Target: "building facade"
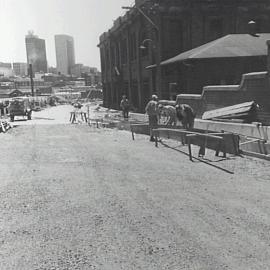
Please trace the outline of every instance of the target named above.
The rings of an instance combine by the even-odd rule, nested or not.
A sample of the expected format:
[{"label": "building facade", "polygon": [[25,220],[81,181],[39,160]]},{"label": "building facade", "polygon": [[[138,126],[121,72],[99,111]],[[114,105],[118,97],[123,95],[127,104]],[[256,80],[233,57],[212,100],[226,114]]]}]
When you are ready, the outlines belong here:
[{"label": "building facade", "polygon": [[48,73],[55,74],[57,74],[57,68],[56,67],[52,67],[52,66],[48,68]]},{"label": "building facade", "polygon": [[32,64],[33,72],[42,72],[46,73],[47,71],[47,64],[46,49],[45,40],[39,38],[31,32],[29,32],[27,36],[26,34],[25,41],[26,45],[27,61],[27,65]]},{"label": "building facade", "polygon": [[75,56],[74,41],[73,37],[66,35],[55,35],[55,43],[56,55],[57,71],[65,75],[71,75],[71,69],[75,64]]},{"label": "building facade", "polygon": [[71,67],[71,74],[77,77],[81,77],[82,72],[83,68],[83,64],[78,63],[74,65]]},{"label": "building facade", "polygon": [[[157,68],[151,69],[146,69],[147,66],[155,64],[158,66],[160,62],[181,53],[228,34],[233,33],[248,33],[248,21],[253,20],[257,22],[257,32],[270,32],[270,4],[268,0],[259,0],[255,2],[250,0],[228,0],[224,1],[216,0],[183,0],[175,1],[171,0],[155,1],[137,0],[135,6],[114,22],[113,27],[101,35],[99,45],[100,51],[103,91],[104,105],[109,107],[118,108],[122,94],[127,94],[134,108],[142,112],[150,96],[159,88],[159,98],[170,99],[169,93],[178,91],[186,88],[184,77],[176,87],[175,79],[181,72],[172,67],[163,69],[159,72]],[[183,66],[187,70],[190,66]]]},{"label": "building facade", "polygon": [[8,63],[0,62],[0,77],[9,77],[14,75],[13,72],[11,63]]},{"label": "building facade", "polygon": [[[31,83],[30,78],[26,77],[28,78],[19,78],[14,80],[14,85],[16,89],[23,90],[29,90],[30,93],[31,91]],[[33,79],[34,83],[34,88],[39,87],[45,86],[45,84],[44,80],[35,78]]]},{"label": "building facade", "polygon": [[15,75],[18,76],[26,76],[28,73],[27,63],[18,62],[14,62],[13,65],[13,70]]}]

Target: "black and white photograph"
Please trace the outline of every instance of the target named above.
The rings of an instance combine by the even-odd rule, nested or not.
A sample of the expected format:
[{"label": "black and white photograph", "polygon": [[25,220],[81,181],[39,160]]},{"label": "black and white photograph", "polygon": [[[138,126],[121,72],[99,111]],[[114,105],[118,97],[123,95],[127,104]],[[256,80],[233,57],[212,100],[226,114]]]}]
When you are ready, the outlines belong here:
[{"label": "black and white photograph", "polygon": [[0,0],[0,266],[0,270],[270,270],[270,0]]}]

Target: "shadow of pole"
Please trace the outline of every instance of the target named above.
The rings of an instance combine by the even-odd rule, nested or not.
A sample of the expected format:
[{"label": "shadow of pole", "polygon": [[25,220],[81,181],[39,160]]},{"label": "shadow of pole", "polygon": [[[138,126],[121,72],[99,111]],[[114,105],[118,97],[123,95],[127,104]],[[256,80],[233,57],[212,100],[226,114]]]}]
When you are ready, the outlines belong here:
[{"label": "shadow of pole", "polygon": [[[198,158],[197,158],[193,156],[192,158],[198,161],[206,164],[220,170],[230,174],[234,174],[235,173],[231,171],[216,165],[209,162],[205,160]],[[168,148],[183,154],[187,156],[188,158],[189,156],[189,154],[185,152],[170,146],[165,143],[161,141],[160,140],[160,144]],[[192,162],[194,162],[193,160]]]}]

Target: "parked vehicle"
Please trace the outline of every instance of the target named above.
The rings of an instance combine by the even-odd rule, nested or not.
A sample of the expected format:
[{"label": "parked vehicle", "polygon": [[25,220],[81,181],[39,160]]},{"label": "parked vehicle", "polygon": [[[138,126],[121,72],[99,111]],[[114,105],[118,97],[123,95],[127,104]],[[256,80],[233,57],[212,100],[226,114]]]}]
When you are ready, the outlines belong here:
[{"label": "parked vehicle", "polygon": [[35,102],[31,102],[33,103],[32,107],[32,111],[37,111],[35,112],[40,111],[41,111],[41,102],[39,101],[33,101]]},{"label": "parked vehicle", "polygon": [[18,98],[12,100],[9,105],[9,109],[10,121],[13,122],[15,118],[15,116],[22,116],[27,117],[27,120],[31,120],[32,114],[32,110],[28,99],[18,99]]}]

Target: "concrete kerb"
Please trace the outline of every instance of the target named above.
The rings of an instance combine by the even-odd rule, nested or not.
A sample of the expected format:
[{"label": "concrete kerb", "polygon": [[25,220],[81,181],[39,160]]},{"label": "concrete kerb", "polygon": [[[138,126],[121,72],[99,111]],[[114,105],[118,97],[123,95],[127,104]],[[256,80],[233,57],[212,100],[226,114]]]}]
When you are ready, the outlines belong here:
[{"label": "concrete kerb", "polygon": [[254,124],[247,124],[233,123],[221,122],[205,120],[200,119],[196,119],[195,122],[195,128],[205,129],[208,130],[219,131],[223,130],[229,132],[240,134],[244,136],[250,137],[259,138],[263,140],[269,141],[270,137],[270,126],[265,126]]},{"label": "concrete kerb", "polygon": [[[261,141],[259,142],[251,143],[244,145],[241,149],[243,154],[255,157],[264,159],[269,160],[269,155],[270,143],[264,143],[263,146],[261,145],[263,140],[268,141],[270,140],[270,126],[263,126],[259,124],[248,124],[234,123],[222,122],[206,120],[199,119],[195,119],[195,123],[194,128],[219,132],[223,131],[238,134],[244,136],[242,137],[259,138]],[[133,124],[148,124],[148,119],[147,115],[139,113],[130,113],[130,117],[129,121],[120,120],[114,121],[113,125],[110,125],[111,128],[117,128],[121,130],[131,130],[130,125]],[[141,132],[144,134],[146,132]]]},{"label": "concrete kerb", "polygon": [[[207,130],[218,131],[216,132],[225,131],[243,135],[244,136],[250,137],[259,138],[263,140],[268,141],[270,140],[270,126],[264,126],[257,124],[251,124],[231,123],[214,121],[198,119],[195,119],[194,128]],[[147,123],[148,119],[147,115],[139,113],[130,113],[130,120],[128,121],[124,121],[120,119],[117,121],[121,123],[120,126],[127,126],[129,122],[130,123]],[[111,119],[112,121],[116,119]]]},{"label": "concrete kerb", "polygon": [[[268,141],[270,140],[270,126],[265,126],[254,124],[229,123],[225,122],[212,121],[199,119],[195,119],[194,129],[195,128],[207,130],[218,131],[216,132],[225,131],[243,135],[244,136],[258,138]],[[130,113],[132,119],[139,122],[147,122],[148,120],[146,115],[144,114],[134,113]]]}]

